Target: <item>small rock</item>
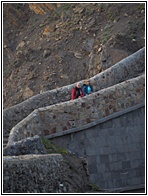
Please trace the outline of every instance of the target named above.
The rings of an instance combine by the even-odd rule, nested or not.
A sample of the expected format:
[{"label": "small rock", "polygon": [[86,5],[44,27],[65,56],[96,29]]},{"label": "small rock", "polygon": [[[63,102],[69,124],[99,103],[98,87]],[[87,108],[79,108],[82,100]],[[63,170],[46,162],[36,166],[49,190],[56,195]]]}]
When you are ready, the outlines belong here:
[{"label": "small rock", "polygon": [[24,40],[23,42],[22,40],[17,47],[16,50],[18,50],[18,49],[23,47],[25,44]]},{"label": "small rock", "polygon": [[88,52],[92,52],[91,51],[93,47],[94,41],[93,37],[92,39],[89,39],[85,40],[83,48],[85,50]]},{"label": "small rock", "polygon": [[33,96],[33,91],[28,87],[27,86],[23,93],[23,98],[26,99],[32,96]]},{"label": "small rock", "polygon": [[60,77],[61,79],[68,78],[68,76],[66,75],[61,75]]},{"label": "small rock", "polygon": [[102,47],[101,46],[98,50],[98,52],[101,52],[102,51]]},{"label": "small rock", "polygon": [[46,58],[51,55],[51,51],[49,50],[44,50],[43,55],[44,58]]},{"label": "small rock", "polygon": [[74,55],[75,57],[80,59],[81,57],[82,59],[82,54],[80,53],[76,53],[78,52],[74,53]]}]

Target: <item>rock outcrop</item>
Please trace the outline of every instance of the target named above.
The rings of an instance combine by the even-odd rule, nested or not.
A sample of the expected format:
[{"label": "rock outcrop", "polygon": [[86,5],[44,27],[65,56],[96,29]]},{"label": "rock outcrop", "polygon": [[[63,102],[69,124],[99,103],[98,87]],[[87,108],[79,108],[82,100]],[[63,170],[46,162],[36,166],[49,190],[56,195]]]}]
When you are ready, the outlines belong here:
[{"label": "rock outcrop", "polygon": [[[144,35],[145,23],[144,9],[145,5],[142,3],[124,4],[120,3],[114,4],[98,3],[62,3],[59,5],[55,3],[11,3],[4,3],[4,42],[3,40],[4,53],[3,63],[4,67],[3,97],[4,103],[4,108],[8,108],[22,102],[31,96],[50,90],[71,84],[84,79],[92,77],[123,59],[143,47],[145,43]],[[29,90],[29,93],[25,94],[26,86]]]},{"label": "rock outcrop", "polygon": [[79,159],[72,155],[67,155],[63,156],[59,154],[53,154],[39,155],[31,154],[33,155],[13,156],[8,156],[4,157],[3,164],[3,189],[4,193],[62,193],[82,193],[89,189],[89,181],[87,172],[86,163],[83,159]]},{"label": "rock outcrop", "polygon": [[16,156],[20,155],[35,154],[47,154],[47,152],[39,136],[37,135],[33,137],[28,137],[25,139],[18,141],[20,142],[15,142],[11,145],[10,145],[5,148],[4,147],[3,156]]},{"label": "rock outcrop", "polygon": [[48,13],[52,10],[54,10],[55,11],[58,6],[59,8],[60,4],[61,3],[51,3],[53,4],[49,3],[29,3],[29,8],[35,12],[37,14],[44,14]]}]

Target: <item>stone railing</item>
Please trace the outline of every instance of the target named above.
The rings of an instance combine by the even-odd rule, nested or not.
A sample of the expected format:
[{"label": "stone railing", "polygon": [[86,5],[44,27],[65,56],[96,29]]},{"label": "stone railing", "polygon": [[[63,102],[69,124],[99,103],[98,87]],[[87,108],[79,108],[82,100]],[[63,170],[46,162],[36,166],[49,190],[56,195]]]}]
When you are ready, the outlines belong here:
[{"label": "stone railing", "polygon": [[19,123],[11,130],[8,142],[8,146],[22,139],[32,136],[36,135],[45,136],[55,133],[61,132],[65,132],[66,130],[75,129],[79,129],[83,126],[114,113],[144,102],[145,98],[145,76],[144,74],[140,76],[113,86],[106,88],[85,97],[70,101],[65,102],[50,106],[37,109]]},{"label": "stone railing", "polygon": [[[4,134],[5,134],[9,133],[13,126],[14,126],[19,122],[22,120],[33,111],[38,108],[56,104],[58,103],[67,101],[71,99],[71,91],[75,84],[71,84],[71,85],[66,86],[39,94],[28,99],[21,103],[9,108],[4,110],[3,115],[3,130]],[[140,49],[140,50],[119,62],[113,66],[97,75],[89,79],[92,84],[95,92],[100,90],[114,85],[137,76],[139,73],[144,72],[145,68],[145,48]],[[82,85],[85,81],[79,81]]]}]

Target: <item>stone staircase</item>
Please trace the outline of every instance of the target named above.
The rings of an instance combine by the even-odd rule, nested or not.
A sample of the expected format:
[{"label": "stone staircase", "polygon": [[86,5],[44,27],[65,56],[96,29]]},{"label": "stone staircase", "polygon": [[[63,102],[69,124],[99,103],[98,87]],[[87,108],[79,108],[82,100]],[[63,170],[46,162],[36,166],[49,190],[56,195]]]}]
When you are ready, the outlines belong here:
[{"label": "stone staircase", "polygon": [[[33,111],[38,108],[45,107],[50,105],[54,105],[60,102],[64,102],[70,100],[71,93],[71,89],[76,85],[74,84],[64,87],[60,88],[60,90],[55,89],[48,92],[42,93],[44,94],[37,95],[28,99],[23,102],[5,110],[4,111],[4,122],[3,143],[3,148],[7,146],[10,130],[14,127],[14,123],[16,124],[20,121],[22,120]],[[95,90],[95,85],[98,85],[102,79],[102,78],[106,77],[106,81],[110,82],[110,84],[106,86],[101,85],[103,86],[100,88],[104,89],[108,87],[109,86],[114,86],[114,85],[127,80],[130,78],[133,78],[141,75],[144,74],[144,70],[143,65],[145,61],[143,59],[143,54],[145,50],[141,49],[132,55],[123,60],[115,65],[94,77],[90,78],[90,80],[93,84]],[[65,98],[61,101],[61,96],[63,99],[62,93],[66,94]],[[120,72],[120,68],[123,73],[124,77],[121,77]],[[98,92],[102,89],[97,89],[98,88],[97,86],[95,91]],[[110,81],[111,79],[116,81],[115,83]],[[134,69],[133,65],[134,67],[135,65],[135,70],[133,70],[133,76],[132,73],[132,69]],[[49,101],[50,97],[51,94],[52,99],[53,100]],[[125,69],[123,64],[127,64],[127,68],[125,65]],[[130,69],[130,74],[128,74],[128,69]],[[113,73],[113,75],[111,75],[114,71],[115,69],[115,73]],[[85,81],[81,81],[82,84]],[[42,104],[41,106],[41,102],[44,102]],[[17,117],[19,119],[14,119]],[[116,71],[119,70],[119,73]],[[47,102],[45,104],[44,101],[45,101]],[[135,58],[139,58],[138,60]],[[96,79],[98,79],[97,83]]]},{"label": "stone staircase", "polygon": [[[144,188],[144,121],[145,77],[144,73],[145,63],[143,56],[143,49],[135,55],[127,58],[108,69],[90,79],[95,92],[82,98],[70,101],[71,90],[75,84],[70,85],[34,96],[23,102],[4,111],[3,153],[4,167],[4,189],[7,190],[10,186],[12,192],[16,192],[14,189],[18,190],[18,184],[24,190],[24,182],[21,177],[27,182],[34,182],[38,177],[33,176],[33,180],[27,176],[34,174],[40,175],[47,174],[47,177],[42,177],[43,181],[49,177],[52,171],[55,175],[55,171],[50,167],[53,162],[56,169],[60,164],[54,158],[59,155],[42,153],[43,149],[39,150],[40,146],[38,142],[34,143],[32,141],[36,136],[41,140],[40,136],[50,140],[62,148],[67,149],[71,152],[75,153],[78,157],[85,157],[87,161],[89,180],[107,191],[112,188],[112,192],[121,191],[120,187],[127,190],[133,189]],[[35,187],[40,187],[45,188],[46,185],[49,187],[48,183],[42,185],[40,180],[37,182],[35,181]],[[24,192],[30,190],[28,184]],[[21,171],[24,163],[25,172]],[[53,183],[53,178],[47,181]],[[34,172],[36,166],[38,173]],[[50,172],[47,173],[46,165]],[[62,174],[67,172],[62,170]],[[64,181],[62,176],[61,182]],[[32,183],[30,188],[32,191]],[[85,81],[80,81],[81,84]],[[46,156],[48,159],[46,162]]]}]

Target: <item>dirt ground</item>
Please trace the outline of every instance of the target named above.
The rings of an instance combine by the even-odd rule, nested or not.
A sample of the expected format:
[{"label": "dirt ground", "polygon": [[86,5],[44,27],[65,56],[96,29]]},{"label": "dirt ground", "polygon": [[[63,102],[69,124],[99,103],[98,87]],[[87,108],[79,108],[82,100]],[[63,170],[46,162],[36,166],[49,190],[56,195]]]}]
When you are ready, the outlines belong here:
[{"label": "dirt ground", "polygon": [[46,91],[73,83],[93,76],[125,57],[135,52],[145,45],[145,9],[144,11],[145,4],[133,3],[71,3],[67,4],[63,3],[60,7],[43,15],[37,14],[32,10],[29,9],[29,3],[17,4],[8,4],[6,3],[4,8],[3,43],[3,107],[7,108],[23,101],[32,96]]}]

